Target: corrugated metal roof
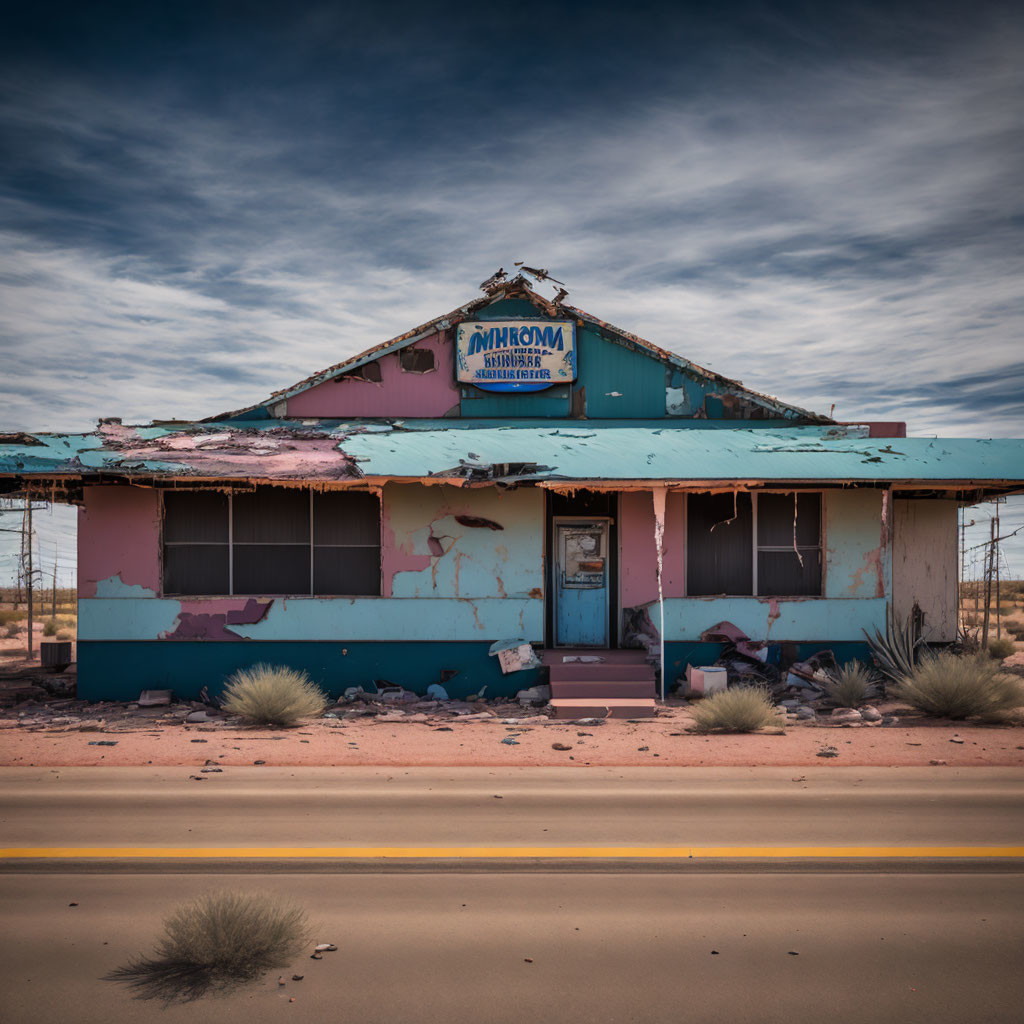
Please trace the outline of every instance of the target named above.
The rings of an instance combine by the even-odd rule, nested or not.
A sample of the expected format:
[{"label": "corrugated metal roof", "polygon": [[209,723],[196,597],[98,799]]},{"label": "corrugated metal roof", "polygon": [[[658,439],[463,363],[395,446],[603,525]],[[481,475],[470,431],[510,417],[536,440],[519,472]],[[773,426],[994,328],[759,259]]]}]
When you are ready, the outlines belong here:
[{"label": "corrugated metal roof", "polygon": [[544,482],[581,481],[917,482],[1024,486],[1024,439],[866,438],[864,428],[835,426],[775,427],[712,426],[710,421],[669,426],[663,421],[493,421],[450,420],[318,422],[307,424],[264,420],[244,423],[130,427],[103,425],[97,433],[82,435],[31,435],[34,443],[0,444],[0,475],[83,478],[110,476],[144,479],[164,478],[353,481],[437,477],[483,483],[498,479]]}]

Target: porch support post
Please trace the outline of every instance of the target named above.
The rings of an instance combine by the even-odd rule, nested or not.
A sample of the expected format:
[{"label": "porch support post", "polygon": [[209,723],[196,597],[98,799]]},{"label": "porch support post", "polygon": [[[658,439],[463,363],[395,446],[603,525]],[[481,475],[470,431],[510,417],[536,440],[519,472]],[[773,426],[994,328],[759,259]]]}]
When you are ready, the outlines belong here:
[{"label": "porch support post", "polygon": [[664,702],[666,691],[665,626],[663,580],[664,540],[667,486],[657,486],[652,489],[652,493],[655,521],[655,538],[657,557],[657,578],[659,609],[659,658],[661,670],[661,681],[660,686],[661,698]]}]

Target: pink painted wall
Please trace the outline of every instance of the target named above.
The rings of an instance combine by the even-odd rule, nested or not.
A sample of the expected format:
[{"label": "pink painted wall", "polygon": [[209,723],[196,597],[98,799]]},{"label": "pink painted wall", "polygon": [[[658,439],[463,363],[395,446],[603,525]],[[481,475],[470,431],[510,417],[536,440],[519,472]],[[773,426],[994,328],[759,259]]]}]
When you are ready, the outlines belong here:
[{"label": "pink painted wall", "polygon": [[159,504],[157,491],[153,489],[118,486],[89,486],[84,488],[84,501],[78,516],[78,597],[97,597],[97,583],[118,576],[122,585],[143,587],[157,594],[160,581]]},{"label": "pink painted wall", "polygon": [[426,373],[405,372],[401,368],[398,352],[378,359],[382,379],[380,383],[368,382],[349,377],[325,382],[287,400],[287,416],[336,418],[397,416],[440,418],[460,402],[454,378],[453,345],[441,335],[436,335],[417,343],[414,347],[434,351],[435,369]]},{"label": "pink painted wall", "polygon": [[[633,607],[657,600],[657,557],[654,532],[655,522],[652,494],[644,491],[623,491],[620,496],[619,546],[620,550],[620,601],[623,608]],[[663,590],[666,597],[684,597],[684,494],[671,493],[667,495],[663,569]]]}]

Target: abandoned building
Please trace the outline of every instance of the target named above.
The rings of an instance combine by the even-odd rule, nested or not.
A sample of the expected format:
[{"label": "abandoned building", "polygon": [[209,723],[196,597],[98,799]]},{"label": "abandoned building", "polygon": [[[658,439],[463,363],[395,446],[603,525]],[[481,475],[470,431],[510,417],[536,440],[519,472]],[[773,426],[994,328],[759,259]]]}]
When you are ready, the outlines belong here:
[{"label": "abandoned building", "polygon": [[[202,420],[130,426],[105,418],[91,434],[0,434],[0,490],[78,504],[79,693],[88,698],[134,699],[142,689],[170,688],[185,698],[218,689],[233,670],[262,662],[300,667],[332,694],[383,679],[420,692],[440,681],[452,696],[510,694],[540,679],[545,666],[504,674],[491,648],[530,643],[563,684],[556,698],[582,706],[597,696],[626,708],[654,696],[655,678],[670,689],[689,665],[711,664],[723,648],[712,627],[728,621],[778,658],[801,658],[826,647],[841,661],[866,656],[865,634],[895,616],[918,615],[931,642],[952,641],[957,636],[958,507],[1023,488],[1024,440],[908,438],[901,422],[841,423],[746,388],[567,304],[564,289],[550,300],[523,277],[498,274],[468,304],[244,408]],[[564,662],[567,652],[587,652],[603,661]]]}]

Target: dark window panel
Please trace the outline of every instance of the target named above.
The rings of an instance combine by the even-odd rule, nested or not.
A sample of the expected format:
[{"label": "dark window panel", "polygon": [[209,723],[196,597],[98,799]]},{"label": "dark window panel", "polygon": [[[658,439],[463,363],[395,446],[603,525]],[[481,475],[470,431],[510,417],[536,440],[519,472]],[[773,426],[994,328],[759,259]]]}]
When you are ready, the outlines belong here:
[{"label": "dark window panel", "polygon": [[379,596],[381,587],[380,552],[378,548],[316,547],[314,551],[314,593],[320,595],[362,595]]},{"label": "dark window panel", "polygon": [[253,492],[236,494],[233,499],[235,543],[309,543],[309,491],[302,489],[289,489],[266,487]]},{"label": "dark window panel", "polygon": [[737,494],[735,502],[732,494],[689,494],[687,512],[687,593],[695,596],[715,594],[750,595],[753,588],[752,531],[753,525],[752,506],[750,494]]},{"label": "dark window panel", "polygon": [[206,544],[199,546],[169,546],[164,549],[164,593],[170,595],[227,595],[229,591],[228,546]]},{"label": "dark window panel", "polygon": [[235,544],[234,549],[234,593],[240,595],[310,595],[310,550],[308,545],[297,545]]},{"label": "dark window panel", "polygon": [[228,497],[224,493],[197,491],[164,491],[164,542],[228,542]]},{"label": "dark window panel", "polygon": [[796,531],[797,546],[818,545],[820,538],[821,512],[821,495],[814,492],[798,492],[794,508],[794,493],[762,493],[758,495],[758,547],[792,546],[794,533],[793,522],[795,511],[797,516]]},{"label": "dark window panel", "polygon": [[330,491],[314,493],[314,544],[367,545],[380,545],[380,502],[377,495],[365,492]]},{"label": "dark window panel", "polygon": [[821,549],[805,549],[800,551],[803,561],[802,567],[795,551],[760,551],[758,555],[758,590],[760,595],[779,596],[821,595]]},{"label": "dark window panel", "polygon": [[435,359],[433,350],[408,347],[399,351],[399,356],[401,369],[405,372],[425,373],[435,369]]}]

